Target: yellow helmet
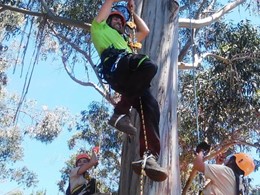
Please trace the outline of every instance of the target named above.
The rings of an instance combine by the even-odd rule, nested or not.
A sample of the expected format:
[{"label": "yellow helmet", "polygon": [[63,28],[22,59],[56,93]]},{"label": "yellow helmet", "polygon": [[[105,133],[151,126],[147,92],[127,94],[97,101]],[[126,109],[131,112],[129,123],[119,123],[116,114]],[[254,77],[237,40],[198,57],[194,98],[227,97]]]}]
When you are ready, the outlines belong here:
[{"label": "yellow helmet", "polygon": [[237,158],[235,160],[238,167],[243,171],[244,171],[244,176],[246,176],[253,172],[255,168],[255,165],[253,159],[248,155],[244,153],[238,153],[233,155]]}]

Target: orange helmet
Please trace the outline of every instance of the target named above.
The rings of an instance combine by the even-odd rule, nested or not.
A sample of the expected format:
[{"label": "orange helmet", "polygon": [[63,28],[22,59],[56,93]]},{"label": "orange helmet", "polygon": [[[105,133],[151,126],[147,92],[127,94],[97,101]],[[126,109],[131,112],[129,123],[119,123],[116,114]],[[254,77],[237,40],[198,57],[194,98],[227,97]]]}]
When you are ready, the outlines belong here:
[{"label": "orange helmet", "polygon": [[120,17],[123,25],[124,27],[126,23],[126,20],[123,14],[119,11],[112,11],[109,16],[108,18],[110,18],[112,16],[116,15]]},{"label": "orange helmet", "polygon": [[238,153],[233,155],[237,158],[235,160],[238,167],[243,171],[244,171],[244,176],[246,176],[253,172],[255,168],[255,165],[253,159],[248,155],[244,153]]},{"label": "orange helmet", "polygon": [[77,161],[84,158],[87,159],[91,160],[90,159],[90,158],[88,154],[84,153],[77,155],[76,159],[76,163],[77,165]]}]

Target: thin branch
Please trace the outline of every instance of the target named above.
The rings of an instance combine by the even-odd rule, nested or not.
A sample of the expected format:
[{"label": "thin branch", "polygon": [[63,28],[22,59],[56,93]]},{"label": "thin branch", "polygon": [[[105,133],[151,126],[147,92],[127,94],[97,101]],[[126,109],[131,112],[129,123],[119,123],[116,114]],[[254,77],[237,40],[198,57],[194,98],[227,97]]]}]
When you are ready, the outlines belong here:
[{"label": "thin branch", "polygon": [[200,66],[202,60],[207,57],[211,57],[221,61],[225,64],[227,65],[235,61],[244,60],[248,59],[249,60],[259,60],[260,58],[260,53],[249,54],[239,55],[234,56],[231,60],[228,59],[218,55],[211,53],[204,53],[199,59],[197,55],[195,55],[195,60],[194,64],[190,64],[182,62],[178,62],[178,69],[183,70],[191,69],[199,67],[199,64]]},{"label": "thin branch", "polygon": [[0,3],[0,8],[1,6],[3,10],[4,8],[4,11],[8,10],[20,13],[27,15],[35,16],[39,17],[43,17],[44,15],[44,14],[37,12],[35,12],[24,9],[11,6]]},{"label": "thin branch", "polygon": [[223,57],[222,56],[211,53],[206,53],[202,54],[201,58],[199,58],[197,62],[195,63],[200,64],[202,60],[203,59],[207,57],[211,57],[217,59],[221,61],[225,64],[229,64],[232,62],[230,60]]},{"label": "thin branch", "polygon": [[198,55],[195,55],[195,59],[194,64],[190,64],[182,62],[180,62],[179,61],[178,66],[179,64],[178,69],[184,70],[185,69],[190,69],[199,67],[199,64],[200,66],[202,60],[207,57],[211,57],[217,59],[221,61],[225,64],[227,65],[231,63],[231,60],[225,58],[221,56],[211,53],[204,53],[199,59]]},{"label": "thin branch", "polygon": [[210,16],[207,17],[202,19],[194,19],[180,18],[179,21],[179,28],[189,28],[191,27],[197,29],[208,25],[216,21],[217,21],[224,15],[233,9],[245,2],[247,1],[245,0],[237,0],[235,1],[230,3],[226,5],[218,11]]},{"label": "thin branch", "polygon": [[181,70],[188,70],[193,69],[198,67],[199,66],[195,66],[192,64],[190,64],[182,62],[178,62],[178,69]]},{"label": "thin branch", "polygon": [[[192,25],[194,24],[190,23],[189,26],[190,31],[190,35],[183,47],[181,49],[178,56],[178,61],[182,61],[190,48],[190,47],[194,47],[192,50],[195,49],[194,41],[194,39],[197,35],[199,31],[198,30],[193,28]],[[199,3],[199,7],[194,16],[194,20],[195,19],[201,18],[201,14],[203,10],[207,5],[208,1],[207,0],[203,0],[203,1]],[[190,17],[192,17],[191,14],[191,8],[190,6],[189,8],[189,19],[191,19]],[[193,3],[197,3],[195,2],[191,3],[188,4],[191,6]],[[215,3],[213,2],[212,2],[213,4]],[[211,8],[206,8],[209,9]],[[185,42],[184,40],[183,42]]]},{"label": "thin branch", "polygon": [[53,15],[53,13],[49,11],[49,13],[47,10],[47,13],[43,13],[35,12],[24,9],[11,6],[0,3],[0,7],[5,10],[8,10],[20,13],[27,15],[35,16],[40,17],[44,17],[49,20],[53,21],[55,23],[65,24],[71,26],[80,28],[88,30],[90,30],[91,24],[70,19]]},{"label": "thin branch", "polygon": [[231,61],[246,60],[244,59],[255,60],[259,60],[260,58],[260,52],[255,53],[251,54],[252,53],[248,54],[247,53],[243,54],[235,55],[231,60]]},{"label": "thin branch", "polygon": [[77,83],[83,86],[87,86],[92,87],[100,94],[109,102],[113,105],[117,104],[116,103],[110,96],[108,93],[102,92],[104,91],[95,84],[91,82],[84,82],[75,78],[70,72],[71,71],[67,68],[68,66],[66,64],[66,58],[64,57],[62,57],[62,61],[65,69],[70,78]]},{"label": "thin branch", "polygon": [[106,88],[103,83],[99,76],[98,75],[97,71],[94,64],[93,63],[90,57],[87,53],[87,52],[84,51],[79,48],[76,44],[72,43],[69,39],[62,35],[58,33],[49,25],[48,26],[53,32],[57,38],[61,39],[65,42],[67,43],[74,49],[78,52],[82,54],[87,59],[88,59],[89,62],[92,68],[97,76],[98,79],[100,84],[101,84],[102,88],[104,89],[106,94],[110,93],[106,90]]}]

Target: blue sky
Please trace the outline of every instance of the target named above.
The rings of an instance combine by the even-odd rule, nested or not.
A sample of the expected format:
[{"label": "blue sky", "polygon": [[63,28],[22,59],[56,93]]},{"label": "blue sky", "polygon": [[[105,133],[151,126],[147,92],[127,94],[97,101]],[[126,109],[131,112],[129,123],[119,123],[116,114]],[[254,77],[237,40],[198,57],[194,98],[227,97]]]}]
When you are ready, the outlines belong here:
[{"label": "blue sky", "polygon": [[[50,63],[40,63],[36,68],[27,97],[29,99],[36,99],[39,106],[44,105],[48,105],[48,107],[53,108],[60,106],[65,106],[74,114],[79,113],[81,110],[86,109],[89,103],[94,100],[101,100],[101,96],[93,89],[84,87],[71,80],[64,70],[60,69]],[[56,183],[60,178],[59,170],[63,167],[64,162],[73,151],[69,151],[67,147],[67,141],[71,134],[65,130],[52,144],[45,145],[35,141],[25,140],[24,144],[25,150],[25,157],[23,161],[18,164],[21,165],[26,165],[33,171],[37,173],[40,181],[36,189],[32,189],[26,190],[26,195],[34,190],[47,190],[47,195],[62,195],[58,191]],[[24,78],[19,78],[19,72],[9,77],[9,90],[18,91],[22,90]],[[6,181],[0,181],[0,195],[6,195],[12,191],[19,189],[23,188],[17,184]],[[235,12],[231,13],[228,17],[239,21],[246,18],[245,12],[241,9],[241,13]],[[255,180],[254,184],[260,184],[260,173],[258,172],[252,174]],[[259,17],[250,17],[254,24],[260,25],[260,21]]]},{"label": "blue sky", "polygon": [[[94,90],[80,85],[71,80],[67,74],[63,69],[59,69],[49,63],[40,63],[35,70],[27,98],[37,100],[38,106],[47,105],[50,109],[60,106],[67,107],[72,113],[77,114],[82,110],[86,109],[90,102],[94,100],[97,101],[101,100],[101,96]],[[57,140],[50,144],[43,144],[37,141],[33,141],[28,139],[25,140],[24,145],[25,159],[18,165],[27,165],[29,169],[38,174],[40,182],[36,189],[43,190],[47,189],[47,195],[50,195],[63,194],[58,192],[56,183],[60,178],[59,170],[64,166],[64,161],[68,159],[69,155],[73,153],[73,151],[69,151],[67,145],[67,141],[72,134],[64,130]],[[24,78],[19,78],[19,69],[14,76],[13,74],[9,77],[8,90],[19,91],[22,90]],[[2,195],[8,192],[13,191],[17,188],[21,189],[21,187],[15,184],[4,181],[0,181],[0,194]],[[25,194],[32,191],[32,189],[28,189]]]}]

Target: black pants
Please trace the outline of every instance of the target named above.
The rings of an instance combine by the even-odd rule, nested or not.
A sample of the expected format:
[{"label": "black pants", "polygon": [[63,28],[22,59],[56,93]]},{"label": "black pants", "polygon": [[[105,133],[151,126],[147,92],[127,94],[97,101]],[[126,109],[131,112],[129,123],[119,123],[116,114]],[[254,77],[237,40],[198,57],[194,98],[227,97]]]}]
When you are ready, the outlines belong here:
[{"label": "black pants", "polygon": [[[121,59],[118,63],[116,69],[113,74],[113,83],[111,83],[111,87],[122,95],[121,100],[115,107],[114,111],[118,114],[128,114],[131,107],[135,108],[141,118],[140,101],[141,96],[142,105],[144,113],[144,118],[148,145],[148,149],[155,155],[159,155],[160,151],[159,124],[160,115],[158,103],[157,102],[150,92],[150,83],[157,71],[157,66],[149,59],[145,55],[137,54],[129,54]],[[146,149],[144,139],[144,131],[141,125],[140,138],[140,155],[142,156]]]}]

